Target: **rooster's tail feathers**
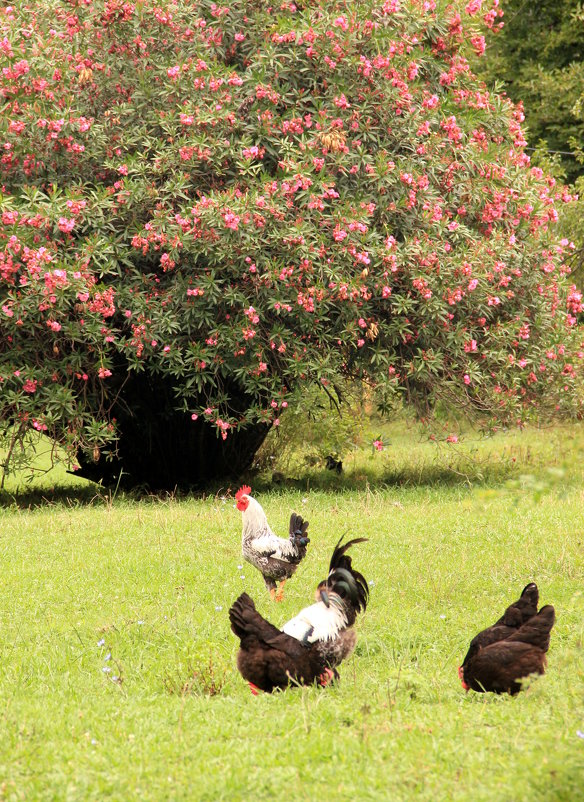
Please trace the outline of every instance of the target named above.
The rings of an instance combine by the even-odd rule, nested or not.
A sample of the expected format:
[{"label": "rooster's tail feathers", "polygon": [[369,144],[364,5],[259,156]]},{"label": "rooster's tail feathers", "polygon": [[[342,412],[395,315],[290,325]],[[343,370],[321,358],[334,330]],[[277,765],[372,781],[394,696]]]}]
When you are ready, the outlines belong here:
[{"label": "rooster's tail feathers", "polygon": [[344,598],[348,598],[357,611],[366,609],[369,593],[368,583],[363,575],[352,567],[351,557],[347,553],[348,549],[356,543],[367,542],[367,538],[356,538],[342,545],[342,537],[334,548],[329,567],[329,575],[327,579],[327,585],[332,592],[336,592]]},{"label": "rooster's tail feathers", "polygon": [[310,541],[306,535],[309,524],[309,522],[305,520],[299,515],[293,512],[290,519],[289,531],[290,539],[295,546],[300,547],[305,547]]}]

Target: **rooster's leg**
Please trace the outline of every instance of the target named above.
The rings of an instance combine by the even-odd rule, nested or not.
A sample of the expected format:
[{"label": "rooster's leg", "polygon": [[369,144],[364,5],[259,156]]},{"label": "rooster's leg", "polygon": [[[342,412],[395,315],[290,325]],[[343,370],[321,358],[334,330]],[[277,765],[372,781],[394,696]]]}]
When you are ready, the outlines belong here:
[{"label": "rooster's leg", "polygon": [[269,589],[270,596],[272,601],[275,601],[276,599],[276,588],[274,587],[270,588]]},{"label": "rooster's leg", "polygon": [[279,586],[278,591],[275,597],[275,601],[280,603],[283,599],[284,591],[284,586],[286,582],[286,578],[282,580]]}]

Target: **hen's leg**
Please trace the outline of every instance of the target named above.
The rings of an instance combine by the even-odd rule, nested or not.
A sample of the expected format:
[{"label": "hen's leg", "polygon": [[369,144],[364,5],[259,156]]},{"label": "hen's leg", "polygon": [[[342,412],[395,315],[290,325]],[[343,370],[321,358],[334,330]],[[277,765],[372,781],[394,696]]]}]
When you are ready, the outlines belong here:
[{"label": "hen's leg", "polygon": [[318,678],[318,683],[321,687],[325,687],[333,681],[338,678],[338,673],[335,671],[327,667],[324,671]]}]

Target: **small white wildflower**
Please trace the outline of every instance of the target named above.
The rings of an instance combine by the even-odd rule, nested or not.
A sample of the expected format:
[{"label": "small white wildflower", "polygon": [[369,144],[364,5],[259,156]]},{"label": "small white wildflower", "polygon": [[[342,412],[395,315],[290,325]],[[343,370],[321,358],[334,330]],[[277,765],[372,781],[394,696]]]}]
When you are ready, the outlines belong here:
[{"label": "small white wildflower", "polygon": [[104,658],[105,661],[109,661],[111,658],[111,652],[109,652]]},{"label": "small white wildflower", "polygon": [[105,640],[103,639],[101,639],[97,644],[98,647],[103,647],[105,644]]},{"label": "small white wildflower", "polygon": [[304,498],[301,500],[303,504],[306,504],[308,500],[307,498]]},{"label": "small white wildflower", "polygon": [[580,730],[577,730],[576,733],[577,737],[584,739],[584,732]]},{"label": "small white wildflower", "polygon": [[444,620],[445,618],[446,620],[446,615],[442,614],[439,617],[439,618]]},{"label": "small white wildflower", "polygon": [[237,566],[237,569],[241,571],[243,567],[244,566],[240,564],[240,565]]},{"label": "small white wildflower", "polygon": [[106,673],[110,673],[111,672],[111,668],[107,666],[105,666],[102,668],[102,672]]},{"label": "small white wildflower", "polygon": [[216,611],[221,611],[223,609],[222,605],[216,605],[215,608]]},{"label": "small white wildflower", "polygon": [[96,739],[91,739],[91,744],[93,745],[97,745],[97,743],[98,743]]},{"label": "small white wildflower", "polygon": [[138,620],[137,623],[139,625],[143,625],[145,623],[144,620]]},{"label": "small white wildflower", "polygon": [[243,579],[241,580],[245,579],[245,575],[240,575],[240,579]]}]

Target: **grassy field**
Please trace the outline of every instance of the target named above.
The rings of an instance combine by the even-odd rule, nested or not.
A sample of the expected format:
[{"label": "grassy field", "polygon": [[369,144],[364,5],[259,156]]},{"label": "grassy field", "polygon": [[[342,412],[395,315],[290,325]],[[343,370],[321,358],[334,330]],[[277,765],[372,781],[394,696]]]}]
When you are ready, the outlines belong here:
[{"label": "grassy field", "polygon": [[[289,584],[283,604],[271,604],[259,574],[240,559],[241,517],[224,487],[215,496],[135,500],[107,494],[56,472],[29,489],[9,484],[0,509],[1,613],[0,746],[0,800],[209,800],[390,800],[394,802],[481,802],[578,802],[584,795],[584,685],[584,429],[579,427],[516,433],[449,446],[420,442],[414,429],[387,428],[384,453],[361,450],[348,459],[343,477],[316,470],[277,488],[258,477],[253,486],[275,531],[283,534],[292,508],[309,518],[312,539],[308,557]],[[311,600],[314,586],[325,574],[333,544],[344,534],[371,538],[354,550],[354,563],[371,582],[370,606],[360,620],[357,654],[341,668],[341,684],[326,690],[307,688],[254,697],[235,669],[236,642],[228,626],[227,609],[244,589],[273,622],[280,625]],[[473,634],[496,619],[530,579],[539,583],[541,604],[554,603],[558,615],[549,653],[548,673],[515,699],[463,692],[456,671]]]}]

